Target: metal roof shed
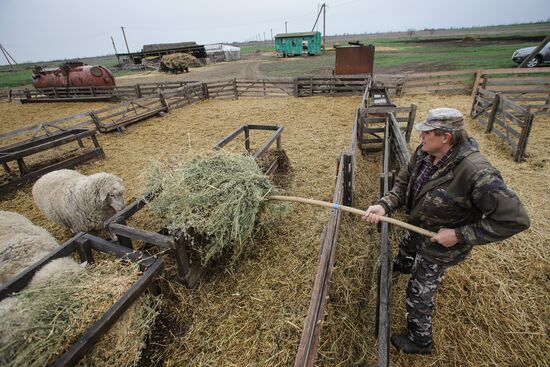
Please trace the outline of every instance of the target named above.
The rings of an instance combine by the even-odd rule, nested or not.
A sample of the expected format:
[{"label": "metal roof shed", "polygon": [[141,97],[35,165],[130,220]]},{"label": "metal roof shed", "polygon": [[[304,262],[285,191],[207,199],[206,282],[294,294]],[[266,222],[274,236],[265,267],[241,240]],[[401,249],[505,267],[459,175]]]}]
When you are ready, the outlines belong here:
[{"label": "metal roof shed", "polygon": [[275,37],[275,49],[279,57],[306,55],[321,55],[321,48],[322,44],[320,32],[302,32],[300,33],[291,33],[277,34]]}]

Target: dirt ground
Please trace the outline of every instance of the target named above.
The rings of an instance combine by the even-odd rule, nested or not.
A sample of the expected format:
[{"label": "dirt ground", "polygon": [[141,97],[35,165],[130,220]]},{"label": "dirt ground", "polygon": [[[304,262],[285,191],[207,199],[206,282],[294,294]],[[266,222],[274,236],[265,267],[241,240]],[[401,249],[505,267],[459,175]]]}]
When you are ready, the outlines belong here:
[{"label": "dirt ground", "polygon": [[[527,161],[520,164],[512,162],[509,149],[498,140],[486,135],[476,121],[466,118],[468,131],[481,143],[482,150],[501,172],[507,183],[519,194],[533,220],[531,229],[513,238],[497,244],[476,248],[469,260],[449,270],[438,294],[434,325],[435,351],[428,357],[402,355],[391,348],[392,366],[546,366],[550,352],[547,332],[550,320],[548,275],[550,266],[548,217],[550,135],[545,127],[550,120],[542,118],[536,121],[529,145]],[[156,330],[155,348],[148,352],[149,365],[254,366],[287,366],[293,363],[308,307],[324,224],[328,218],[328,211],[297,205],[283,223],[268,229],[265,236],[254,241],[248,254],[232,268],[220,267],[213,270],[196,291],[189,291],[174,280],[174,262],[166,255],[167,268],[162,278],[162,323]],[[352,120],[360,99],[356,97],[313,97],[308,98],[247,99],[202,102],[128,127],[124,134],[114,133],[98,136],[107,158],[79,166],[78,170],[86,174],[105,171],[119,175],[125,181],[127,202],[143,193],[141,173],[151,159],[176,154],[181,150],[207,148],[244,123],[284,124],[283,146],[289,156],[294,175],[287,194],[331,201],[338,154],[350,144]],[[318,366],[354,366],[375,365],[377,358],[376,341],[373,337],[376,283],[375,279],[379,237],[374,227],[346,215],[342,223],[333,278],[317,362]],[[355,206],[365,208],[377,199],[380,154],[359,156],[355,192]],[[0,201],[0,210],[17,211],[48,230],[61,242],[69,238],[70,232],[46,219],[34,206],[29,186]],[[472,97],[423,95],[397,98],[393,101],[401,106],[418,105],[417,119],[422,119],[430,108],[442,106],[455,107],[468,114]],[[56,114],[59,106],[46,104],[39,109],[25,105],[0,103],[0,127],[7,123],[4,111],[10,110],[10,122],[18,121],[20,127]],[[399,331],[405,326],[404,307],[405,276],[393,279],[392,331]],[[156,231],[154,218],[145,213],[130,222],[133,226]],[[258,145],[263,137],[252,135],[253,143]],[[419,141],[415,135],[411,148]]]},{"label": "dirt ground", "polygon": [[273,53],[269,53],[253,54],[247,57],[237,61],[218,63],[194,68],[190,68],[190,73],[171,74],[162,72],[152,71],[131,75],[116,77],[116,84],[120,86],[134,85],[140,83],[159,83],[173,81],[199,81],[207,82],[225,80],[236,78],[251,80],[263,78],[259,71],[259,65],[264,62],[268,62],[273,57]]}]

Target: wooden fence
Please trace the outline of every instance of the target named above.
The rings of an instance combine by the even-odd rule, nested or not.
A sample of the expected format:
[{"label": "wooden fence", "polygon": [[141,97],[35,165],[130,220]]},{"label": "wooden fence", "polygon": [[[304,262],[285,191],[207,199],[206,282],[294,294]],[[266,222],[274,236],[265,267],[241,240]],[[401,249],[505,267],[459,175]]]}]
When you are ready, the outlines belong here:
[{"label": "wooden fence", "polygon": [[434,93],[449,94],[470,94],[475,78],[475,70],[456,70],[454,71],[431,72],[421,73],[414,73],[406,75],[403,89],[405,94],[411,95],[416,94],[430,94]]},{"label": "wooden fence", "polygon": [[[536,93],[532,100],[527,99],[526,102],[543,102],[533,105],[548,112],[550,88],[550,70],[545,68],[529,69],[517,69],[476,69],[400,74],[380,74],[374,76],[374,81],[383,85],[390,95],[439,93],[446,94],[470,94],[474,96],[478,87],[516,95],[524,95],[530,93]],[[366,75],[261,79],[257,80],[241,80],[235,79],[202,83],[206,98],[234,98],[245,97],[290,96],[301,97],[319,95],[361,95],[371,75]],[[190,84],[197,84],[197,81],[183,81],[179,82],[155,83],[144,83],[131,86],[76,88],[52,88],[41,91],[22,89],[0,89],[0,98],[25,100],[30,94],[31,98],[41,97],[43,100],[54,99],[55,95],[75,97],[79,95],[83,98],[90,100],[111,94],[120,100],[134,99],[174,90]]]},{"label": "wooden fence", "polygon": [[538,69],[496,69],[480,72],[476,80],[476,84],[472,92],[472,96],[475,97],[477,89],[480,88],[497,92],[501,95],[536,114],[548,114],[550,107],[550,70],[543,68]]},{"label": "wooden fence", "polygon": [[493,133],[502,139],[511,147],[513,156],[515,161],[519,162],[523,160],[525,155],[528,139],[533,122],[534,116],[529,110],[516,104],[500,94],[493,91],[478,88],[470,113],[472,118],[476,119],[485,127],[487,133]]}]

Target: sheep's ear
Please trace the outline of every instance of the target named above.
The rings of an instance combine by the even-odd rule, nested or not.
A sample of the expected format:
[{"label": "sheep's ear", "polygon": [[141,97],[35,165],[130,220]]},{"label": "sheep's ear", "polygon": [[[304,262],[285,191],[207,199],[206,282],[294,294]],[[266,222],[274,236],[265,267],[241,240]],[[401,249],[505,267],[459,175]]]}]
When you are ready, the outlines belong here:
[{"label": "sheep's ear", "polygon": [[100,201],[105,203],[108,198],[109,194],[106,192],[101,192],[99,193]]}]

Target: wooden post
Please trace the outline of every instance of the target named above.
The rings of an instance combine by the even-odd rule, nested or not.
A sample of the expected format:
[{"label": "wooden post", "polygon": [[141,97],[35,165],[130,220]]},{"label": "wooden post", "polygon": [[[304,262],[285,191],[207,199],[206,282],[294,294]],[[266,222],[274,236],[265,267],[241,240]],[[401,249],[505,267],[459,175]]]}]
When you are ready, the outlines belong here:
[{"label": "wooden post", "polygon": [[298,78],[296,77],[294,78],[293,79],[293,89],[294,97],[298,97],[299,96],[298,93]]},{"label": "wooden post", "polygon": [[12,100],[12,96],[13,90],[11,89],[9,89],[8,94],[8,102],[11,102]]},{"label": "wooden post", "polygon": [[141,88],[140,90],[140,85],[138,84],[136,84],[134,88],[135,90],[135,91],[136,98],[140,98],[142,97]]},{"label": "wooden post", "polygon": [[549,91],[547,98],[545,102],[546,107],[542,110],[545,112],[548,112],[550,109],[549,110],[550,102],[550,93]]},{"label": "wooden post", "polygon": [[522,129],[520,137],[515,154],[514,159],[517,162],[521,162],[523,159],[525,154],[526,148],[532,125],[534,117],[534,115],[529,112],[526,117],[524,125]]},{"label": "wooden post", "polygon": [[500,94],[496,93],[493,103],[492,109],[488,120],[486,129],[486,133],[488,133],[492,132],[494,121],[498,112],[498,110],[500,103]]},{"label": "wooden post", "polygon": [[249,126],[247,125],[246,124],[244,128],[245,144],[245,148],[248,154],[250,151],[250,141],[249,130]]},{"label": "wooden post", "polygon": [[313,83],[312,81],[313,77],[310,77],[310,87],[309,85],[310,96],[313,96]]},{"label": "wooden post", "polygon": [[164,97],[162,93],[163,92],[159,92],[159,100],[162,106],[165,108],[166,112],[170,111],[169,110],[169,106]]},{"label": "wooden post", "polygon": [[415,104],[411,104],[411,111],[410,109],[409,114],[407,128],[405,139],[406,137],[406,142],[409,143],[410,141],[411,134],[415,119],[417,106]]},{"label": "wooden post", "polygon": [[238,99],[238,93],[236,79],[235,77],[233,80],[234,97],[236,99]]},{"label": "wooden post", "polygon": [[474,97],[475,97],[478,87],[479,89],[479,84],[481,80],[483,73],[483,71],[481,70],[477,70],[474,75],[474,79],[472,87],[472,92],[471,96]]},{"label": "wooden post", "polygon": [[483,81],[481,85],[481,88],[486,89],[488,82],[488,76],[485,74],[483,77]]},{"label": "wooden post", "polygon": [[209,99],[209,95],[208,84],[206,83],[202,83],[202,87],[203,93],[204,98],[203,98],[204,100]]}]

